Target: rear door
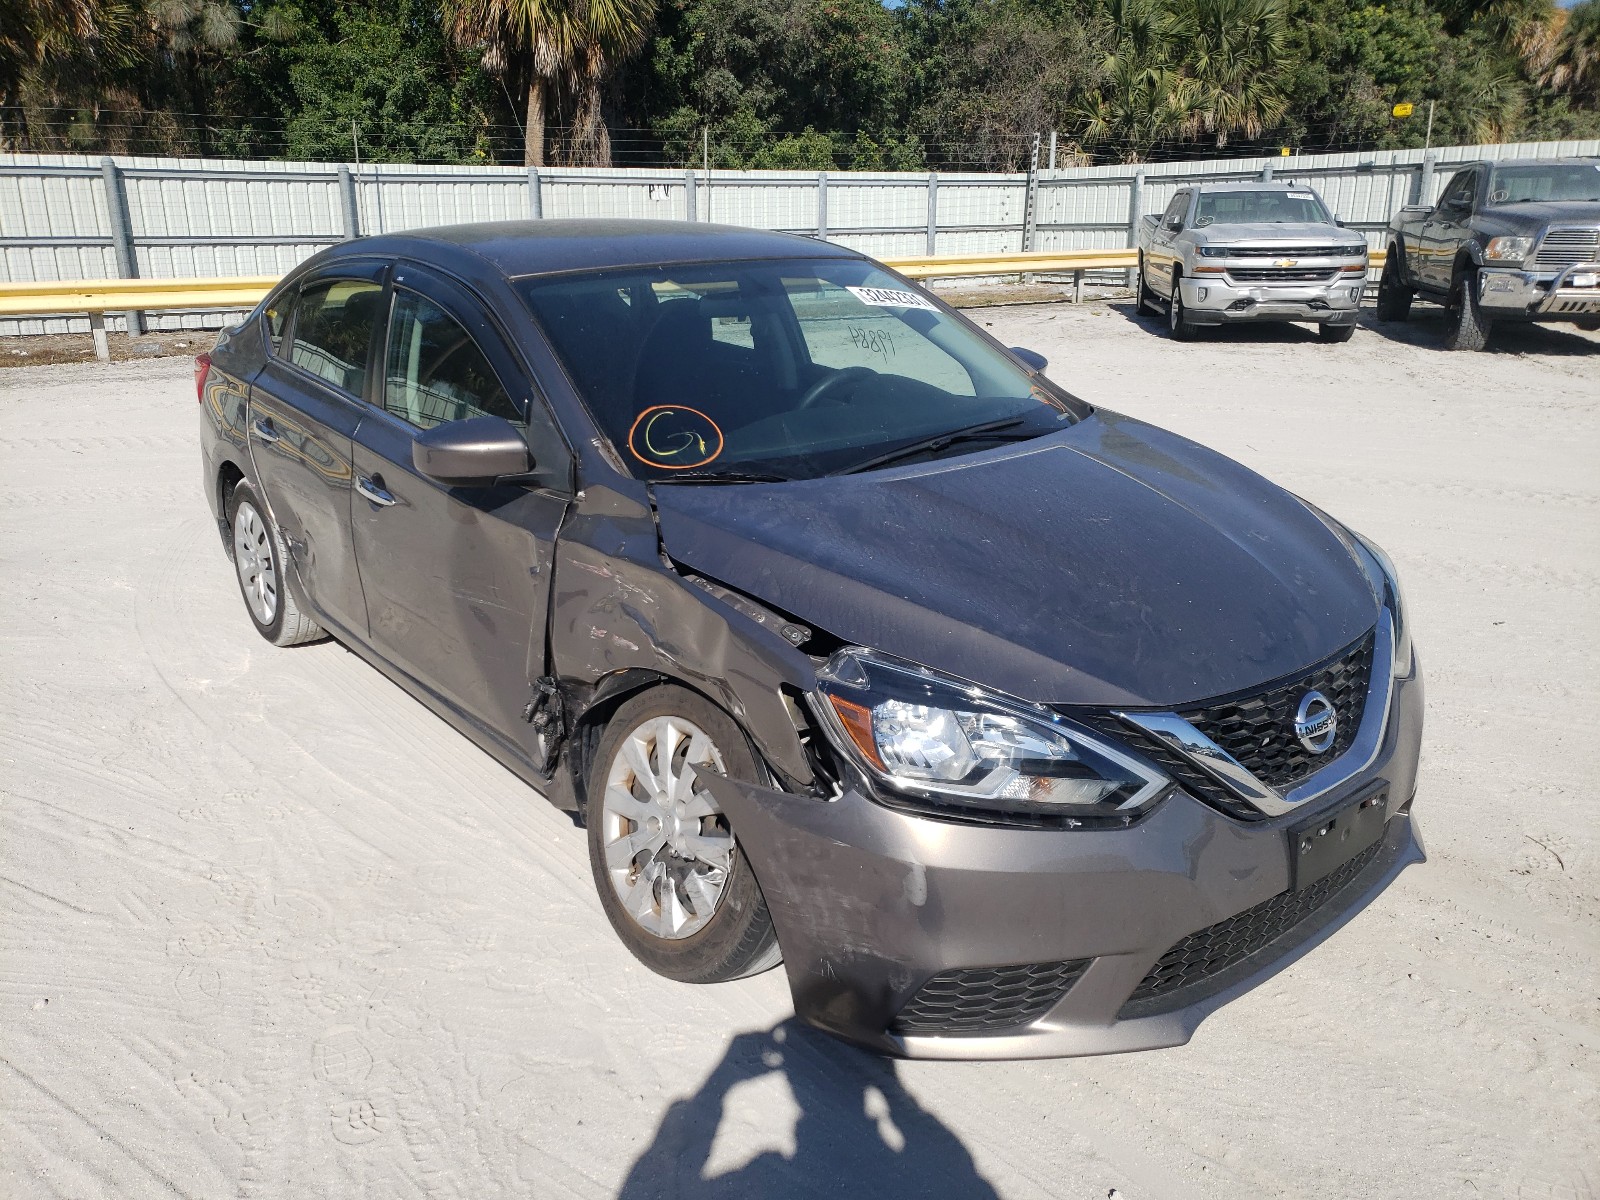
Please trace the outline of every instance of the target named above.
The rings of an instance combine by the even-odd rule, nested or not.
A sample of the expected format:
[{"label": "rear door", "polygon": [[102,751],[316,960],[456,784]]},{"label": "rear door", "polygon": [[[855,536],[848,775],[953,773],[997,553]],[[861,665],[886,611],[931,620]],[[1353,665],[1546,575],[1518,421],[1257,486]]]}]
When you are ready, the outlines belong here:
[{"label": "rear door", "polygon": [[[571,458],[518,356],[483,305],[460,285],[419,267],[402,262],[395,272],[386,339],[378,367],[371,410],[355,432],[353,530],[366,604],[370,641],[389,661],[505,739],[525,747],[527,727],[521,714],[531,697],[531,682],[545,674],[545,632],[555,539],[570,499]],[[535,461],[535,482],[475,488],[447,488],[422,477],[412,465],[416,435],[440,423],[488,414],[503,417],[524,430]]]},{"label": "rear door", "polygon": [[273,518],[285,536],[297,581],[320,618],[342,632],[366,635],[366,606],[357,572],[351,526],[352,435],[362,417],[369,381],[369,366],[381,325],[387,264],[377,260],[349,260],[305,278],[286,310],[283,330],[252,386],[247,428],[255,474]]}]

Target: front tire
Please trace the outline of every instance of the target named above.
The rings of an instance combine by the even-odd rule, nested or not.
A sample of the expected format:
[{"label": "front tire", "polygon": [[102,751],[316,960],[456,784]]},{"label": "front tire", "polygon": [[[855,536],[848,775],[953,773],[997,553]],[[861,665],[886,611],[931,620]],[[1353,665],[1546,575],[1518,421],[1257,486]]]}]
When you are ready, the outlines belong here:
[{"label": "front tire", "polygon": [[1181,276],[1175,273],[1172,282],[1172,292],[1168,310],[1168,327],[1171,337],[1175,340],[1188,342],[1196,339],[1198,327],[1188,320],[1182,301],[1181,286]]},{"label": "front tire", "polygon": [[767,970],[781,959],[774,929],[761,889],[721,807],[698,777],[704,772],[756,783],[762,776],[745,736],[732,719],[708,700],[683,688],[667,685],[652,688],[623,705],[608,723],[599,743],[587,786],[586,819],[592,873],[603,908],[619,938],[636,958],[658,974],[681,982],[714,984]]},{"label": "front tire", "polygon": [[1453,351],[1482,351],[1486,346],[1492,323],[1490,318],[1484,315],[1478,303],[1475,272],[1463,270],[1457,277],[1451,291],[1447,314],[1446,347]]},{"label": "front tire", "polygon": [[253,624],[262,637],[275,646],[285,647],[325,638],[327,633],[300,609],[289,586],[287,576],[288,553],[281,534],[250,484],[242,481],[233,488],[227,508],[233,560],[240,589]]},{"label": "front tire", "polygon": [[1401,277],[1400,257],[1403,252],[1396,246],[1390,245],[1380,277],[1376,306],[1376,317],[1381,322],[1402,322],[1408,319],[1414,295],[1413,291],[1405,285]]}]

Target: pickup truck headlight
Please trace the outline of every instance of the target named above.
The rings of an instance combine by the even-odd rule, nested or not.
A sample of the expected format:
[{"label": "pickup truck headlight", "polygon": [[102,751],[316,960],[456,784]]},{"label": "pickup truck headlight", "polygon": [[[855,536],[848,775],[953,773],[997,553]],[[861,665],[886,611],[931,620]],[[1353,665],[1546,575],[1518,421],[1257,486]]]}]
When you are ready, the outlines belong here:
[{"label": "pickup truck headlight", "polygon": [[1368,246],[1364,243],[1360,243],[1339,247],[1336,252],[1339,256],[1348,257],[1360,257],[1365,258],[1368,253]]},{"label": "pickup truck headlight", "polygon": [[1209,258],[1226,257],[1230,252],[1230,248],[1225,246],[1200,246],[1196,249],[1200,256]]},{"label": "pickup truck headlight", "polygon": [[892,793],[881,798],[890,805],[979,819],[1062,826],[1125,826],[1150,809],[1171,789],[1170,779],[1043,709],[1012,700],[963,681],[867,649],[852,647],[836,652],[822,670],[810,703],[837,749]]},{"label": "pickup truck headlight", "polygon": [[1534,238],[1522,236],[1500,236],[1490,239],[1485,250],[1485,258],[1492,261],[1518,263],[1522,262],[1532,251]]}]

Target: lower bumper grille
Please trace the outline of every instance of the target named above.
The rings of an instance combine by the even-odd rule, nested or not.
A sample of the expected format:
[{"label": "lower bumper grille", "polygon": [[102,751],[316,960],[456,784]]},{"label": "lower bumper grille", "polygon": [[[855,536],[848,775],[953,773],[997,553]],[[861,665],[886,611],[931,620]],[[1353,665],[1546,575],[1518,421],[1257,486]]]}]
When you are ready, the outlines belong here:
[{"label": "lower bumper grille", "polygon": [[1385,842],[1381,840],[1302,892],[1287,891],[1234,916],[1188,935],[1165,953],[1149,971],[1119,1013],[1119,1019],[1156,1014],[1193,1003],[1206,993],[1201,985],[1269,947],[1326,906],[1374,861]]},{"label": "lower bumper grille", "polygon": [[1235,282],[1297,284],[1310,284],[1330,282],[1338,277],[1339,272],[1335,269],[1325,267],[1313,269],[1261,268],[1247,268],[1229,267],[1227,273]]},{"label": "lower bumper grille", "polygon": [[1063,962],[947,971],[930,978],[901,1011],[890,1030],[904,1034],[964,1034],[990,1032],[1023,1025],[1047,1013],[1082,975],[1090,959]]}]

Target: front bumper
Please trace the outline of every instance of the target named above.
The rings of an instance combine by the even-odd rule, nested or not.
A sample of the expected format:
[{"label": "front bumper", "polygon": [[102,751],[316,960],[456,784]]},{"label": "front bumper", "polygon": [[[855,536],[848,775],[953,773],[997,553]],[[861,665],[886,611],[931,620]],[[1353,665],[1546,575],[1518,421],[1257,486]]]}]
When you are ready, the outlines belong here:
[{"label": "front bumper", "polygon": [[1486,267],[1478,272],[1479,305],[1487,314],[1497,319],[1521,319],[1553,321],[1570,320],[1579,316],[1600,314],[1600,261],[1573,265],[1558,272],[1531,272],[1514,269]]},{"label": "front bumper", "polygon": [[1179,282],[1186,317],[1195,324],[1207,325],[1255,321],[1301,321],[1335,325],[1355,324],[1366,279],[1364,274],[1342,274],[1333,282],[1302,284],[1238,282],[1223,274],[1182,278]]},{"label": "front bumper", "polygon": [[[888,809],[853,790],[826,802],[716,777],[706,781],[730,817],[763,888],[777,930],[798,1016],[814,1025],[883,1053],[916,1058],[999,1059],[1089,1055],[1182,1045],[1209,1013],[1280,970],[1337,930],[1424,853],[1411,814],[1422,726],[1422,683],[1416,672],[1393,682],[1388,722],[1379,754],[1337,789],[1279,818],[1244,824],[1180,792],[1129,829],[1061,831],[959,825]],[[1388,829],[1370,861],[1325,903],[1227,970],[1171,993],[1164,1004],[1128,1005],[1147,973],[1179,940],[1279,896],[1290,886],[1287,827],[1382,783],[1388,789]],[[896,1019],[932,976],[969,969],[1081,962],[1088,962],[1054,1006],[1024,1023],[993,1031],[922,1035],[895,1031]]]}]

